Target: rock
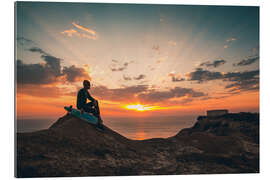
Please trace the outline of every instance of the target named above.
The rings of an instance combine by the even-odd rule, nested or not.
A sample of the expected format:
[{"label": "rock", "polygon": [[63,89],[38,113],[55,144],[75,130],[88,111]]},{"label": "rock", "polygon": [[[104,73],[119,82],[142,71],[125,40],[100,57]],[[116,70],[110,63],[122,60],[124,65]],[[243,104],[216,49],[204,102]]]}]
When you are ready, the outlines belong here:
[{"label": "rock", "polygon": [[94,126],[74,117],[71,115],[66,115],[54,123],[49,129],[30,133],[17,133],[17,160],[16,177],[54,177],[89,176],[137,175],[180,174],[242,173],[254,173],[259,172],[259,114],[245,113],[240,113],[236,114],[228,114],[217,117],[198,117],[198,120],[193,127],[184,129],[174,136],[169,138],[157,138],[145,140],[131,140],[106,127],[104,132],[98,131]]}]

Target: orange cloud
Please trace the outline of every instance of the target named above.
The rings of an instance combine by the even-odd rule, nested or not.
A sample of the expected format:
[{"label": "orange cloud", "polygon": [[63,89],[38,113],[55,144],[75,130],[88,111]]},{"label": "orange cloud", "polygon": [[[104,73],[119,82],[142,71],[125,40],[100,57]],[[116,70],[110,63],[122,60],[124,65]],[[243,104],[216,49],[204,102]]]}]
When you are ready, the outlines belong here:
[{"label": "orange cloud", "polygon": [[237,40],[236,38],[229,38],[231,39],[227,39],[226,42],[231,42]]},{"label": "orange cloud", "polygon": [[66,30],[60,33],[66,35],[70,37],[73,37],[71,36],[75,35],[81,38],[85,38],[90,39],[97,40],[98,37],[96,32],[95,31],[91,29],[78,24],[74,22],[72,22],[72,25],[76,27],[78,29],[84,32],[80,32],[74,29]]},{"label": "orange cloud", "polygon": [[97,36],[92,36],[85,34],[79,34],[81,35],[79,36],[84,38],[96,40],[97,38]]},{"label": "orange cloud", "polygon": [[171,72],[167,75],[170,77],[171,77],[172,82],[180,82],[185,80],[182,76],[181,74],[176,74],[173,72]]},{"label": "orange cloud", "polygon": [[90,34],[95,36],[96,34],[97,33],[93,30],[89,28],[84,27],[84,26],[77,24],[74,22],[71,23],[77,28],[87,32]]},{"label": "orange cloud", "polygon": [[74,35],[72,34],[77,34],[78,36],[78,32],[76,30],[72,29],[68,30],[66,30],[60,33],[65,34],[67,34],[67,36],[71,37]]},{"label": "orange cloud", "polygon": [[224,44],[224,49],[226,49],[230,46],[228,45],[232,43],[232,42],[237,40],[237,39],[233,37],[231,38],[230,38],[226,40],[227,44],[225,46]]}]

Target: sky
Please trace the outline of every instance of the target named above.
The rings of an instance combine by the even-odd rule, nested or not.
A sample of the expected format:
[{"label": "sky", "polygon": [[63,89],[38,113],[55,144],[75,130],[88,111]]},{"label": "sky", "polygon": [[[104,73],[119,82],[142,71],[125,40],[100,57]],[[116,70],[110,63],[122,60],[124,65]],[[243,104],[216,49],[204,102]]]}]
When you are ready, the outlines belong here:
[{"label": "sky", "polygon": [[34,119],[57,118],[65,114],[63,106],[76,105],[76,96],[84,79],[90,80],[92,85],[90,94],[99,101],[102,118],[131,117],[149,117],[154,121],[155,117],[170,116],[182,117],[204,115],[206,110],[219,109],[227,109],[231,112],[259,112],[259,7],[227,6],[152,5],[124,4],[68,3],[16,2],[16,62],[17,78],[16,111],[18,119]]}]

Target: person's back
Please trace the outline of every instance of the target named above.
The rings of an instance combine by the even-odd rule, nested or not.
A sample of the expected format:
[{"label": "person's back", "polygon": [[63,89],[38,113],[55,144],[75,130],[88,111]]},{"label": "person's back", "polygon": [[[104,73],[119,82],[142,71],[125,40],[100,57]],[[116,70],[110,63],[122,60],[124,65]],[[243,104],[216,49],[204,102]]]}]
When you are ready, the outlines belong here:
[{"label": "person's back", "polygon": [[83,88],[81,89],[80,89],[77,95],[77,104],[76,104],[78,109],[82,109],[86,104],[87,100],[87,96],[86,93],[87,93],[85,89]]}]

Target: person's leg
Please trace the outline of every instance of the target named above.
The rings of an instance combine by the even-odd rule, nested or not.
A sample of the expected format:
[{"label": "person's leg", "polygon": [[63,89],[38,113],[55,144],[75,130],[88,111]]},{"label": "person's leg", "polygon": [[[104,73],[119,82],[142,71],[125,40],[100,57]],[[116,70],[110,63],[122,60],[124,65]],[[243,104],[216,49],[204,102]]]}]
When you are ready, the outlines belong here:
[{"label": "person's leg", "polygon": [[96,104],[94,102],[90,102],[85,105],[84,108],[85,112],[91,113],[96,117],[97,117],[100,123],[102,123],[101,117],[100,116],[100,112],[98,102],[98,100]]},{"label": "person's leg", "polygon": [[96,114],[100,116],[100,111],[98,101],[96,101],[96,105],[95,103],[94,108],[96,112]]},{"label": "person's leg", "polygon": [[102,124],[102,120],[100,114],[99,104],[97,100],[95,104],[94,103],[95,116],[98,118],[99,122],[98,122],[100,126]]},{"label": "person's leg", "polygon": [[85,105],[83,108],[85,112],[89,113],[93,113],[94,115],[95,112],[93,108],[93,104],[94,103],[90,102],[86,104]]}]

